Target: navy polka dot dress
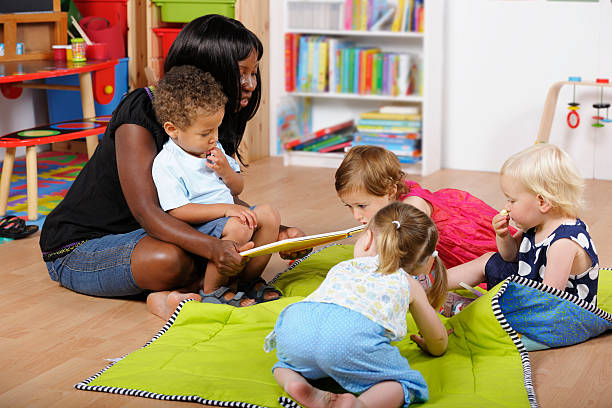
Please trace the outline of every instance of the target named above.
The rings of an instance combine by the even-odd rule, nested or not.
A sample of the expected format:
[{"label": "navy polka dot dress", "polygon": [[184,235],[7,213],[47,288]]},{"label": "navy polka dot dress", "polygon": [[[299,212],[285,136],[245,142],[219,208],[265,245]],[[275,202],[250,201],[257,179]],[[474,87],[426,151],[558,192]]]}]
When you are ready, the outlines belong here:
[{"label": "navy polka dot dress", "polygon": [[594,244],[589,234],[587,225],[579,219],[574,222],[562,224],[545,239],[540,243],[535,243],[535,228],[530,229],[523,234],[519,250],[518,269],[518,275],[541,283],[545,276],[547,260],[547,250],[554,242],[560,239],[570,239],[584,249],[591,259],[591,267],[577,275],[570,275],[565,291],[596,306],[596,298],[599,272],[598,257]]}]

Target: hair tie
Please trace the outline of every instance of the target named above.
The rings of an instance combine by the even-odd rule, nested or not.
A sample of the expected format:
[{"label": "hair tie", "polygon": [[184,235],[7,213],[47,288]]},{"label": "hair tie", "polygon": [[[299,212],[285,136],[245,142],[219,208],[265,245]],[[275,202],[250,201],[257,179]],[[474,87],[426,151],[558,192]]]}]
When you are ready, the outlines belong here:
[{"label": "hair tie", "polygon": [[436,257],[438,257],[438,251],[436,250],[434,250],[431,256],[435,258]]},{"label": "hair tie", "polygon": [[396,229],[400,230],[399,229],[401,225],[399,221],[395,220],[392,221],[392,222],[396,227]]}]

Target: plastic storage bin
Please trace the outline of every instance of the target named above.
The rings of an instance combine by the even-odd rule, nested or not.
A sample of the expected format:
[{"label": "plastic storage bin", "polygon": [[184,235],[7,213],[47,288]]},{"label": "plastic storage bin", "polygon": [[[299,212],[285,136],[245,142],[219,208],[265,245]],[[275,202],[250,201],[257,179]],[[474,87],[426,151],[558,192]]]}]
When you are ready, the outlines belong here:
[{"label": "plastic storage bin", "polygon": [[[57,90],[47,90],[47,96],[48,110],[50,123],[83,118],[80,92]],[[121,58],[115,68],[115,91],[112,101],[105,105],[95,102],[95,110],[97,116],[106,115],[111,115],[114,110],[118,105],[122,98],[128,91],[128,62],[129,58]],[[49,78],[44,81],[49,84],[74,85],[79,85],[78,74],[55,78]]]},{"label": "plastic storage bin", "polygon": [[167,22],[176,22],[187,23],[200,16],[208,14],[219,14],[234,18],[235,12],[235,0],[216,0],[212,1],[206,0],[154,0],[152,1],[161,7],[161,20]]},{"label": "plastic storage bin", "polygon": [[181,30],[181,28],[163,28],[154,28],[152,29],[159,38],[160,38],[162,50],[162,55],[164,59],[165,59],[171,46],[178,34]]},{"label": "plastic storage bin", "polygon": [[[73,0],[76,6],[84,18],[93,16],[104,17],[110,24],[110,28],[118,25],[123,39],[123,45],[127,44],[127,0]],[[126,57],[125,50],[123,48],[123,54],[117,57]]]}]

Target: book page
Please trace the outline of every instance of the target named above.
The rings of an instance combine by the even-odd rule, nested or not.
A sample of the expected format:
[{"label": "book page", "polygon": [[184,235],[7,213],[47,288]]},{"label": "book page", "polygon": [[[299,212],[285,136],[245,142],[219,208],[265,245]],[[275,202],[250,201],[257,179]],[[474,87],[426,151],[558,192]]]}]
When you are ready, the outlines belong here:
[{"label": "book page", "polygon": [[241,252],[240,253],[241,256],[253,257],[277,252],[292,251],[297,251],[336,241],[350,237],[356,233],[361,232],[365,229],[366,225],[362,225],[345,230],[332,232],[295,238],[291,238],[264,245]]}]

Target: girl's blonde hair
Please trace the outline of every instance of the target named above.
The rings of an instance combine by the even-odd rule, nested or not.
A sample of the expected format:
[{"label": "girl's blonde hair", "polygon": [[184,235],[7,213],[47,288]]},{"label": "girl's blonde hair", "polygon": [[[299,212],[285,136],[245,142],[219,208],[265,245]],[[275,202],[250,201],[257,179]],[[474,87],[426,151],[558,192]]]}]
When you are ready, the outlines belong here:
[{"label": "girl's blonde hair", "polygon": [[[400,202],[393,202],[379,210],[367,225],[373,232],[380,263],[380,273],[387,274],[395,272],[401,267],[408,273],[413,275],[416,268],[427,261],[434,252],[438,241],[438,231],[433,221],[424,213],[411,205]],[[440,258],[436,256],[435,261],[434,282],[427,292],[428,299],[431,305],[437,309],[442,305],[446,297],[447,289],[447,273],[444,265]]]},{"label": "girl's blonde hair", "polygon": [[402,170],[398,158],[391,152],[381,147],[375,146],[357,146],[350,149],[337,170],[335,174],[335,187],[338,195],[362,191],[379,197],[387,195],[397,186],[397,198],[406,191],[403,181],[405,175]]},{"label": "girl's blonde hair", "polygon": [[500,174],[513,177],[520,181],[524,187],[535,195],[539,195],[554,207],[559,209],[567,217],[577,217],[583,206],[584,181],[574,163],[567,153],[555,145],[547,143],[540,143],[519,152],[508,158],[501,168]]}]

